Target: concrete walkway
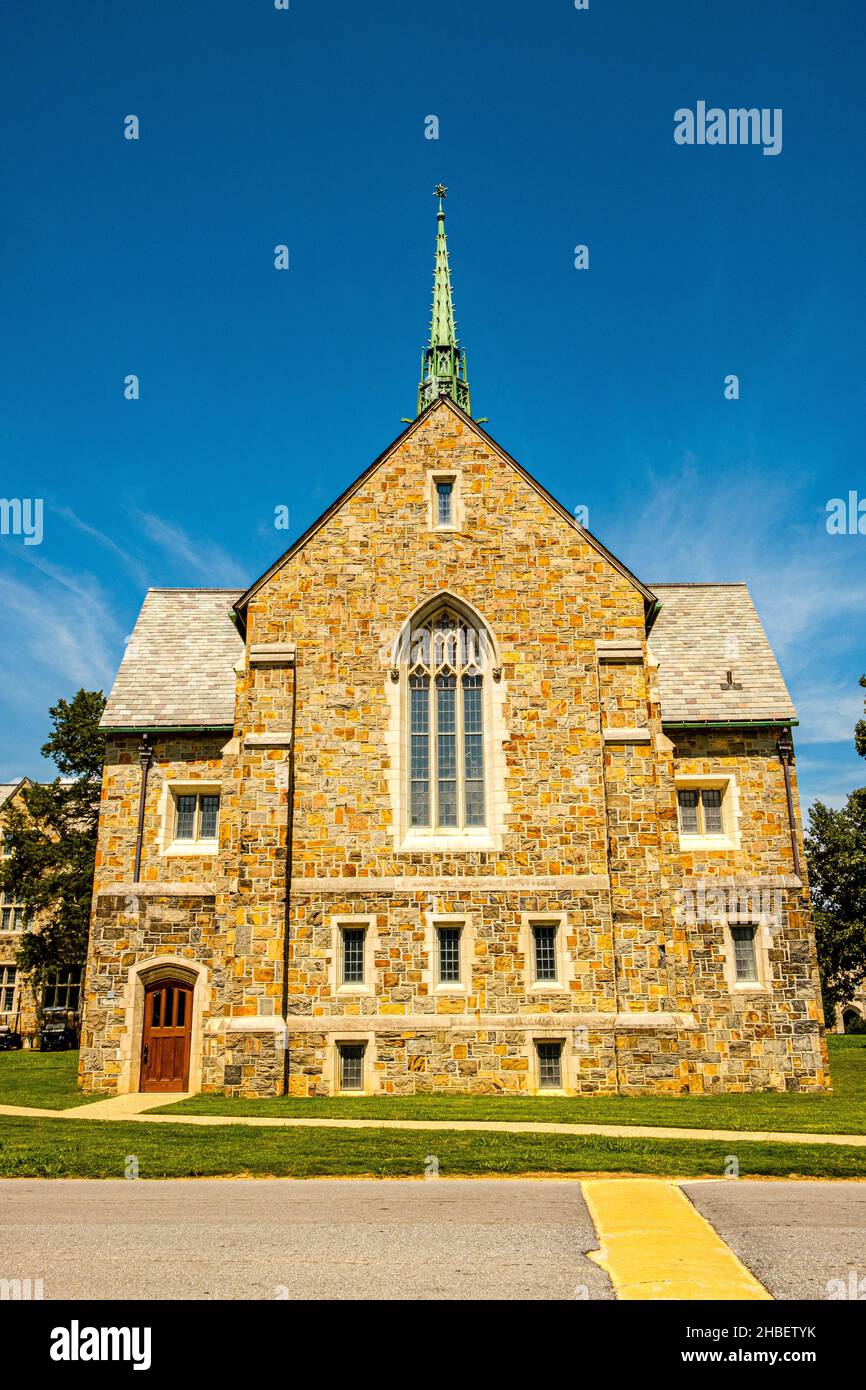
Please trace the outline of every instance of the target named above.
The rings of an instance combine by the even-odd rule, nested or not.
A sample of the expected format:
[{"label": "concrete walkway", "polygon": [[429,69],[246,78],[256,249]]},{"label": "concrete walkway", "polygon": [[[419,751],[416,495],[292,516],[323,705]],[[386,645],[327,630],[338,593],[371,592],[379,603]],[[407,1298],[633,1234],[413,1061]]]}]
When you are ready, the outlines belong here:
[{"label": "concrete walkway", "polygon": [[550,1134],[576,1137],[597,1136],[628,1139],[635,1138],[715,1141],[733,1143],[765,1142],[789,1144],[866,1147],[866,1135],[859,1135],[614,1125],[598,1125],[534,1122],[394,1119],[358,1119],[180,1114],[153,1114],[152,1109],[188,1098],[186,1094],[152,1094],[130,1093],[75,1108],[54,1111],[34,1108],[0,1105],[0,1115],[82,1120],[123,1121],[210,1126],[241,1126],[271,1128],[381,1129],[436,1131],[491,1132],[522,1134]]}]

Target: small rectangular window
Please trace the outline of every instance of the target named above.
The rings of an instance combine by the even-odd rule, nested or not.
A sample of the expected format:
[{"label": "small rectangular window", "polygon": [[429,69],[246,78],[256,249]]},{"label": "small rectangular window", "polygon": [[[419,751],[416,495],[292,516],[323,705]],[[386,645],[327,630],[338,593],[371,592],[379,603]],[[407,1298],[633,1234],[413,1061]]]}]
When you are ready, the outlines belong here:
[{"label": "small rectangular window", "polygon": [[76,1012],[79,1006],[82,974],[82,966],[73,966],[50,973],[43,992],[43,1008],[65,1008]]},{"label": "small rectangular window", "polygon": [[731,927],[731,931],[734,947],[735,976],[737,983],[759,983],[756,941],[756,927],[752,925]]},{"label": "small rectangular window", "polygon": [[218,794],[189,794],[176,795],[175,833],[174,838],[179,841],[213,840],[217,838],[217,832],[220,798]]},{"label": "small rectangular window", "polygon": [[561,1066],[562,1048],[561,1042],[539,1042],[537,1045],[539,1089],[562,1089],[562,1070]]},{"label": "small rectangular window", "polygon": [[177,797],[177,816],[175,837],[179,840],[191,840],[195,838],[195,827],[196,797],[192,795],[182,795]]},{"label": "small rectangular window", "polygon": [[363,984],[365,979],[364,966],[365,928],[341,927],[342,961],[341,979],[343,984]]},{"label": "small rectangular window", "polygon": [[724,816],[724,792],[722,788],[678,789],[679,822],[681,834],[720,836],[725,833]]},{"label": "small rectangular window", "polygon": [[719,834],[723,833],[722,812],[722,792],[717,789],[705,789],[702,794],[702,800],[704,816],[704,828],[706,834]]},{"label": "small rectangular window", "polygon": [[437,527],[449,527],[453,525],[453,480],[437,480],[436,485],[436,507]]},{"label": "small rectangular window", "polygon": [[203,795],[200,799],[201,812],[199,838],[216,838],[219,801],[219,795]]},{"label": "small rectangular window", "polygon": [[697,834],[699,829],[698,811],[699,793],[694,790],[681,790],[678,794],[680,817],[680,827],[682,832]]},{"label": "small rectangular window", "polygon": [[534,972],[535,980],[539,982],[555,981],[557,977],[556,962],[556,926],[551,924],[534,924],[532,928],[534,959]]},{"label": "small rectangular window", "polygon": [[0,966],[0,1012],[11,1012],[14,1007],[15,989],[17,973],[15,966]]},{"label": "small rectangular window", "polygon": [[460,937],[461,933],[459,927],[442,926],[437,928],[438,962],[438,977],[440,983],[459,983],[461,978],[460,971]]},{"label": "small rectangular window", "polygon": [[341,1091],[363,1091],[363,1072],[364,1044],[352,1044],[338,1044],[339,1066],[339,1087]]}]

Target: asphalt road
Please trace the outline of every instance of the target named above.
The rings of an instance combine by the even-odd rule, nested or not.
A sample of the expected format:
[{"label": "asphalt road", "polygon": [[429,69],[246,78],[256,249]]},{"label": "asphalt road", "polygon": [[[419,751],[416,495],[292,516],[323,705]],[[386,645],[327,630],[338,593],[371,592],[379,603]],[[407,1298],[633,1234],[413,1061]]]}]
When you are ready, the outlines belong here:
[{"label": "asphalt road", "polygon": [[846,1289],[859,1288],[858,1298],[866,1299],[866,1182],[705,1181],[683,1184],[683,1190],[740,1259],[776,1299],[826,1300],[830,1295],[829,1281],[842,1280]]},{"label": "asphalt road", "polygon": [[43,1278],[45,1299],[225,1298],[456,1299],[604,1299],[613,1297],[607,1276],[584,1255],[598,1243],[577,1181],[440,1181],[238,1180],[154,1181],[0,1181],[3,1221],[0,1278]]},{"label": "asphalt road", "polygon": [[[287,1180],[87,1181],[0,1181],[3,1222],[0,1279],[43,1279],[45,1299],[223,1298],[228,1299],[611,1299],[608,1276],[585,1256],[599,1244],[578,1181],[550,1180],[397,1181]],[[685,1183],[686,1195],[775,1298],[827,1299],[829,1280],[841,1280],[866,1298],[866,1183],[721,1181]]]}]

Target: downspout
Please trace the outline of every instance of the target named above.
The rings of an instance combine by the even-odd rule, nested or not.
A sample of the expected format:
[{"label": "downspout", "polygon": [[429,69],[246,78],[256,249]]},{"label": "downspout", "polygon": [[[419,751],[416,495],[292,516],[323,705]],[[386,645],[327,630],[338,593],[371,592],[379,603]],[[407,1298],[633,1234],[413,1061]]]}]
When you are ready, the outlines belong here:
[{"label": "downspout", "polygon": [[784,774],[788,818],[791,842],[795,875],[802,880],[799,847],[798,843],[791,785],[790,769],[793,758],[793,742],[789,728],[784,728],[781,733],[777,742],[777,748]]},{"label": "downspout", "polygon": [[286,1026],[284,1057],[284,1095],[289,1094],[290,1055],[288,1027],[290,932],[291,897],[293,861],[294,795],[294,775],[298,662],[297,646],[292,666],[292,697],[288,770],[286,840],[286,866],[284,920],[282,1011]]},{"label": "downspout", "polygon": [[141,772],[137,830],[133,882],[139,882],[141,865],[144,823],[148,775],[153,756],[153,750],[148,741],[148,735],[144,733],[139,750],[139,760]]},{"label": "downspout", "polygon": [[617,1020],[620,1010],[620,986],[617,953],[617,942],[613,888],[611,878],[611,854],[609,812],[605,760],[602,702],[598,655],[596,652],[595,665],[598,717],[598,732],[600,748],[602,796],[604,824],[605,860],[607,872],[609,909],[611,926],[611,945],[614,998],[613,1049],[615,1093],[620,1094],[620,1075]]}]

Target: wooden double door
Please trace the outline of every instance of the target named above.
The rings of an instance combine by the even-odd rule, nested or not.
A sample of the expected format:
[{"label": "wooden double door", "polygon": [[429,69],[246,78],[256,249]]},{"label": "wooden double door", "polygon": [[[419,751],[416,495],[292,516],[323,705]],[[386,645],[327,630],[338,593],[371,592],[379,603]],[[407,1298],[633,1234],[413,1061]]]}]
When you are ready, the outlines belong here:
[{"label": "wooden double door", "polygon": [[180,1092],[188,1089],[192,1020],[193,986],[179,979],[164,979],[145,986],[144,1019],[139,1090],[143,1092]]}]

